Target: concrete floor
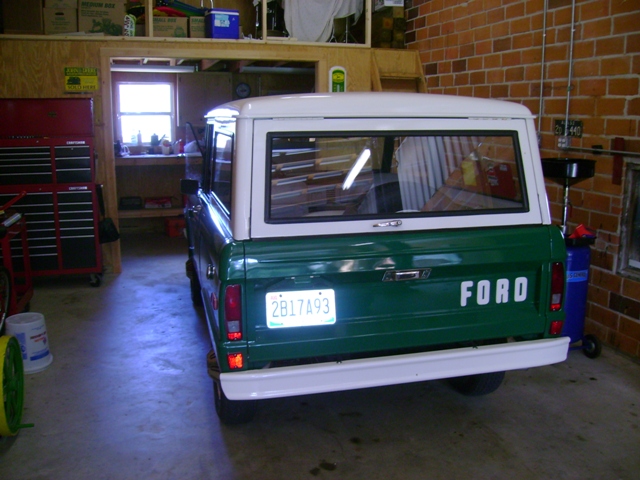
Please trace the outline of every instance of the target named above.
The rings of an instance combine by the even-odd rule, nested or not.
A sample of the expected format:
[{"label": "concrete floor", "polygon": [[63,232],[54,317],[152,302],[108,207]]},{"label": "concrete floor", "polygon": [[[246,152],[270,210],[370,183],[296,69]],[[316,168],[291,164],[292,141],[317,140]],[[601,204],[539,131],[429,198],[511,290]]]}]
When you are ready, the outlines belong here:
[{"label": "concrete floor", "polygon": [[54,361],[46,371],[26,376],[26,403],[22,422],[36,425],[10,438],[0,438],[0,479],[95,479],[460,479],[640,479],[640,366],[606,348],[599,360],[589,360],[579,351],[571,352],[568,361],[558,365],[508,373],[504,385],[493,395],[477,398],[464,397],[451,390],[445,381],[264,401],[252,424],[222,428],[214,412],[211,380],[207,376],[205,356],[210,347],[207,330],[200,312],[192,308],[184,266],[186,247],[184,239],[145,235],[123,239],[124,274],[106,276],[101,288],[89,288],[87,278],[38,279],[31,311],[44,313]]}]

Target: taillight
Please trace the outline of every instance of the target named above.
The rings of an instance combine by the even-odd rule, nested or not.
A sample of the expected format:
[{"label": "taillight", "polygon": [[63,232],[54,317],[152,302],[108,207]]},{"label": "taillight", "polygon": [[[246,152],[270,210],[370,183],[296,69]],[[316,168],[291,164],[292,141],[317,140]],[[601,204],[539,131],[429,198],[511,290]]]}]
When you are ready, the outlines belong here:
[{"label": "taillight", "polygon": [[559,335],[562,333],[563,327],[563,321],[553,321],[550,323],[549,334],[554,335]]},{"label": "taillight", "polygon": [[228,285],[225,290],[225,299],[224,303],[225,307],[224,318],[226,327],[227,337],[230,341],[242,340],[242,317],[241,294],[241,290],[240,285]]},{"label": "taillight", "polygon": [[565,281],[564,268],[563,263],[557,262],[552,264],[551,276],[550,311],[559,311],[562,307]]},{"label": "taillight", "polygon": [[233,353],[227,355],[227,359],[229,364],[229,368],[232,369],[242,369],[244,364],[244,361],[242,353]]}]

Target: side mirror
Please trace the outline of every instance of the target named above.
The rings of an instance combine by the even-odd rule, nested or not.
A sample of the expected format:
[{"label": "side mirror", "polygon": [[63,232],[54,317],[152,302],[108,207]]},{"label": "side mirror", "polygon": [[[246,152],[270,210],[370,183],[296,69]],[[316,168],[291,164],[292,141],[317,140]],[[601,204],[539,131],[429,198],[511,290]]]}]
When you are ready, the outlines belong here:
[{"label": "side mirror", "polygon": [[182,194],[187,195],[196,195],[200,187],[198,180],[188,179],[181,179],[180,184],[180,190]]}]

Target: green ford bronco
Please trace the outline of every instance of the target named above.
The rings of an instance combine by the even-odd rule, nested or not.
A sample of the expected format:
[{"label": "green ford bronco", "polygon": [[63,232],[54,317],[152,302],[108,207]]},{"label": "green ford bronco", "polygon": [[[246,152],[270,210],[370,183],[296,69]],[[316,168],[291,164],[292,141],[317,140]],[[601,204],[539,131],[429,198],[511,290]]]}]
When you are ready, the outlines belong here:
[{"label": "green ford bronco", "polygon": [[522,105],[494,100],[410,93],[334,93],[252,98],[226,104],[209,112],[203,161],[190,166],[181,187],[188,200],[186,210],[189,257],[187,265],[194,300],[203,304],[213,346],[209,359],[218,415],[223,423],[241,423],[253,418],[257,400],[448,378],[459,391],[472,395],[488,394],[500,386],[505,371],[552,364],[566,359],[569,339],[562,336],[565,246],[560,230],[551,223],[532,113]]}]

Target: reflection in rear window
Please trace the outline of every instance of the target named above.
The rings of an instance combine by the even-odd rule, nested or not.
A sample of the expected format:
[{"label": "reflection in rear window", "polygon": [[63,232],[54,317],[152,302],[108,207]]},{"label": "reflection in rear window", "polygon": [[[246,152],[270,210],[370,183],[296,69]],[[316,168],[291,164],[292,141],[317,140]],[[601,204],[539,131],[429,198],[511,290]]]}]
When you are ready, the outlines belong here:
[{"label": "reflection in rear window", "polygon": [[482,134],[432,134],[427,135],[413,135],[392,134],[371,136],[299,135],[270,134],[270,174],[267,187],[268,205],[267,222],[310,221],[318,217],[337,217],[332,219],[345,219],[414,216],[449,215],[527,211],[521,178],[521,165],[517,134],[513,132]]}]

